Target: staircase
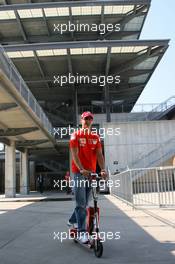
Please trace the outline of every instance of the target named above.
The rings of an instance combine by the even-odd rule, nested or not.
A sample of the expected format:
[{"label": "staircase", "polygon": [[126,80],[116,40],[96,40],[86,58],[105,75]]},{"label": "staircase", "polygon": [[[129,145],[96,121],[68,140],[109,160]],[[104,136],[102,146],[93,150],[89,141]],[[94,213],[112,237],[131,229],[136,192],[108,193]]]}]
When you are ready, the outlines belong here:
[{"label": "staircase", "polygon": [[44,161],[39,164],[37,165],[41,165],[45,167],[53,172],[57,172],[56,173],[63,171],[65,172],[67,170],[67,166],[62,164],[63,163],[61,163],[54,161]]},{"label": "staircase", "polygon": [[153,150],[149,152],[144,154],[129,166],[132,168],[153,167],[158,166],[169,159],[173,156],[175,155],[175,136],[173,137],[167,141],[161,144]]},{"label": "staircase", "polygon": [[175,108],[175,96],[172,96],[152,110],[153,111],[149,112],[146,118],[146,120],[159,120],[172,110]]}]

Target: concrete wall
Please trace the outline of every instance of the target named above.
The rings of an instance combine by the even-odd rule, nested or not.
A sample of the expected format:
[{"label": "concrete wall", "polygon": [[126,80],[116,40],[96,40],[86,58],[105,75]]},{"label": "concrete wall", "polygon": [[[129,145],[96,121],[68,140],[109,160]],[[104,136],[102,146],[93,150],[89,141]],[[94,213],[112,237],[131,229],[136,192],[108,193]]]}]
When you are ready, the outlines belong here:
[{"label": "concrete wall", "polygon": [[[0,153],[0,158],[1,156],[0,163],[0,194],[4,194],[5,188],[5,163],[4,154],[2,153]],[[35,191],[36,190],[35,177],[35,165],[33,161],[31,161],[29,162],[30,166],[30,171],[29,169],[30,175],[30,189],[31,191]],[[19,153],[16,153],[16,192],[19,193],[20,191],[20,166],[19,157]]]},{"label": "concrete wall", "polygon": [[0,161],[0,194],[3,194],[5,189],[5,162]]},{"label": "concrete wall", "polygon": [[[1,159],[0,162],[0,194],[4,194],[5,190],[5,160]],[[19,193],[20,187],[20,179],[19,166],[19,162],[17,159],[16,164],[16,192]]]},{"label": "concrete wall", "polygon": [[[105,156],[106,164],[113,173],[116,169],[123,170],[128,166],[131,168],[143,167],[158,166],[175,155],[175,120],[164,120],[160,121],[143,121],[133,122],[103,123],[106,132],[110,129],[120,128],[120,136],[110,135],[106,135],[104,139]],[[118,165],[114,164],[114,161],[118,161]]]},{"label": "concrete wall", "polygon": [[[148,113],[146,112],[142,112],[140,113],[111,113],[111,122],[126,122],[130,121],[145,120],[146,117]],[[103,123],[106,122],[106,114],[95,114],[94,117],[94,124],[99,124],[101,128],[102,126],[103,128]],[[79,114],[79,121],[81,117],[80,116]]]}]

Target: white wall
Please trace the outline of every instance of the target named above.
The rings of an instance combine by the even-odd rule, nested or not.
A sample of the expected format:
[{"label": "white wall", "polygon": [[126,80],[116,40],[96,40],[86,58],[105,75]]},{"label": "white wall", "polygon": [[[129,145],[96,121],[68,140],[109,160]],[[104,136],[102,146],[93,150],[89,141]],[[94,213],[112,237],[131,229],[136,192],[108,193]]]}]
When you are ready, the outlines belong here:
[{"label": "white wall", "polygon": [[[172,155],[172,151],[175,155],[175,120],[164,120],[160,121],[154,121],[122,122],[104,123],[103,125],[106,130],[112,127],[113,131],[116,127],[120,128],[120,136],[114,136],[107,135],[104,139],[105,154],[106,164],[110,169],[112,173],[117,169],[121,170],[127,167],[127,165],[132,168],[135,167],[147,167],[151,165],[153,166],[159,165],[165,161],[167,159],[169,159],[168,154]],[[117,160],[119,163],[117,166],[112,163]],[[131,166],[135,161],[137,164]],[[147,157],[144,155],[149,154]],[[149,153],[152,151],[152,154]],[[155,160],[156,162],[152,162]]]}]

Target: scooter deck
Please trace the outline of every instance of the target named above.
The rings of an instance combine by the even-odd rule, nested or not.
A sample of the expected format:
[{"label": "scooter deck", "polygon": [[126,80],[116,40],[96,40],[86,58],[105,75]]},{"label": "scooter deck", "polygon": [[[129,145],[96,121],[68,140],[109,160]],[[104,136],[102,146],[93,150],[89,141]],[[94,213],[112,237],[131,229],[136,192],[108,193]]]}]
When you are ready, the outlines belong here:
[{"label": "scooter deck", "polygon": [[74,242],[77,243],[78,243],[83,246],[87,248],[92,249],[93,247],[93,245],[91,241],[89,241],[86,243],[82,243],[78,238],[74,238]]}]

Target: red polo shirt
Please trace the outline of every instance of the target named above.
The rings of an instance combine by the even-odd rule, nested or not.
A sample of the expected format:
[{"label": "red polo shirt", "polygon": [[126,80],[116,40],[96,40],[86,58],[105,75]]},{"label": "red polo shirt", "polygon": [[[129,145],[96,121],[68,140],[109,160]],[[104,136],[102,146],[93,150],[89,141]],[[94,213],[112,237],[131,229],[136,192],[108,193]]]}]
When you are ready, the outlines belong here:
[{"label": "red polo shirt", "polygon": [[[96,172],[96,167],[97,159],[96,150],[101,147],[100,137],[98,135],[91,133],[85,132],[85,134],[83,130],[77,130],[79,131],[75,132],[71,135],[70,142],[70,148],[74,148],[77,147],[78,149],[78,155],[81,163],[84,169],[94,172]],[[73,173],[77,173],[80,171],[79,170],[72,159],[72,171]]]}]

